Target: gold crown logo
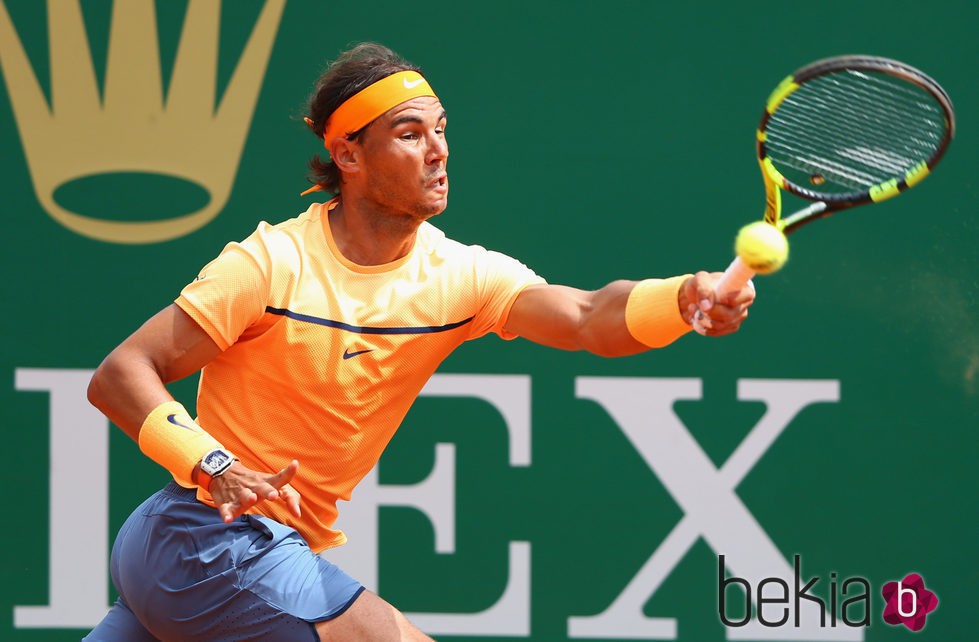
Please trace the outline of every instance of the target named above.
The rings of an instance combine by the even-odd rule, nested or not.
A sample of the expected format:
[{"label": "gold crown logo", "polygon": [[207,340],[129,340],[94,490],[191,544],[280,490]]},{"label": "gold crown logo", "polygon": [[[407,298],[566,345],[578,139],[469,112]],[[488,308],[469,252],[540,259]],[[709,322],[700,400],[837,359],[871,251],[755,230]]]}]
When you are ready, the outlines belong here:
[{"label": "gold crown logo", "polygon": [[[100,95],[79,0],[47,1],[51,78],[51,103],[49,107],[5,6],[0,0],[0,62],[37,198],[46,211],[62,225],[85,236],[116,243],[146,243],[163,241],[190,233],[212,220],[227,204],[285,1],[266,0],[219,104],[216,95],[220,1],[189,0],[167,96],[164,101],[154,0],[116,0],[112,8],[103,100]],[[112,172],[142,172],[186,179],[205,187],[211,198],[201,210],[169,219],[150,221],[122,221],[94,218],[69,211],[54,200],[54,191],[61,185],[80,178]]]}]

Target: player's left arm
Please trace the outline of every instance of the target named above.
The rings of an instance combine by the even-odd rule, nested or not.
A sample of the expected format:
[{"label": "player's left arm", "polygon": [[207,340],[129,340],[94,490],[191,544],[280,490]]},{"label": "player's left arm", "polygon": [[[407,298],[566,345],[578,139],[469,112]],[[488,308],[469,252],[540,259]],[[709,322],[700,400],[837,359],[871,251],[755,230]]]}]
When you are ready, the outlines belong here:
[{"label": "player's left arm", "polygon": [[546,346],[568,350],[584,350],[607,357],[632,355],[668,343],[690,330],[691,317],[698,308],[703,310],[714,324],[709,334],[718,336],[732,333],[738,330],[754,299],[754,290],[750,285],[719,300],[715,299],[713,285],[720,273],[701,272],[675,280],[641,282],[619,280],[591,292],[566,286],[546,284],[527,287],[518,295],[511,308],[505,327],[509,331]]}]

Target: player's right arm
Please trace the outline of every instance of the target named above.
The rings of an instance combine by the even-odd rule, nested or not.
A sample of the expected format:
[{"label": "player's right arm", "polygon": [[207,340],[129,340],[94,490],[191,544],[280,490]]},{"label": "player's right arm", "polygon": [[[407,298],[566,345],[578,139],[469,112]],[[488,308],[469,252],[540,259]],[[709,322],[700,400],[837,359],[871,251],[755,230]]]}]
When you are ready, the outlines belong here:
[{"label": "player's right arm", "polygon": [[110,353],[95,372],[88,389],[89,401],[134,440],[138,441],[140,427],[151,411],[162,403],[174,400],[164,385],[194,374],[222,351],[203,329],[174,303],[152,317]]},{"label": "player's right arm", "polygon": [[[140,441],[141,428],[154,410],[174,401],[165,384],[193,375],[221,353],[221,349],[195,321],[174,303],[155,315],[111,352],[97,369],[88,388],[89,401],[143,448],[146,440]],[[294,515],[299,515],[300,496],[288,483],[298,470],[298,463],[294,461],[274,474],[254,471],[236,461],[227,472],[210,481],[206,489],[210,492],[223,519],[230,522],[261,499],[286,501]],[[203,482],[199,464],[183,474],[196,484]],[[186,431],[178,425],[172,427],[174,439],[181,439]],[[177,477],[182,471],[169,471]],[[166,467],[157,456],[153,458]]]}]

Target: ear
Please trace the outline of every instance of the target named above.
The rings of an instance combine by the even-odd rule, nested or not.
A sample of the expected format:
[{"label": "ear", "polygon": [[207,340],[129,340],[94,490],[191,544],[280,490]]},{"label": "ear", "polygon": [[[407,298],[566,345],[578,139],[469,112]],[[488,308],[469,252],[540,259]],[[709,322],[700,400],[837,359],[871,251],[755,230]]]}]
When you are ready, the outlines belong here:
[{"label": "ear", "polygon": [[342,137],[338,137],[332,141],[329,149],[331,159],[338,168],[345,173],[352,173],[360,171],[361,149],[358,141],[351,141]]}]

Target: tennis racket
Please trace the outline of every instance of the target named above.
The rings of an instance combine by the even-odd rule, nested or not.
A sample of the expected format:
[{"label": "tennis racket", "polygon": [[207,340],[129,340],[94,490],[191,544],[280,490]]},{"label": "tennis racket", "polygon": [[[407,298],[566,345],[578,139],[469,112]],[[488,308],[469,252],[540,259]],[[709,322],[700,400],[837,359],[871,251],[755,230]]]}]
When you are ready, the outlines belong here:
[{"label": "tennis racket", "polygon": [[[811,222],[852,207],[884,201],[921,182],[940,161],[954,135],[955,119],[952,104],[945,90],[932,78],[905,63],[885,58],[861,55],[827,58],[805,66],[783,80],[769,96],[757,132],[757,153],[766,193],[764,220],[788,235]],[[714,287],[718,297],[743,288],[755,274],[741,259],[736,257]],[[806,207],[783,219],[781,196],[784,191],[812,202]],[[694,328],[703,335],[709,327],[709,318],[698,311],[694,318]]]}]

